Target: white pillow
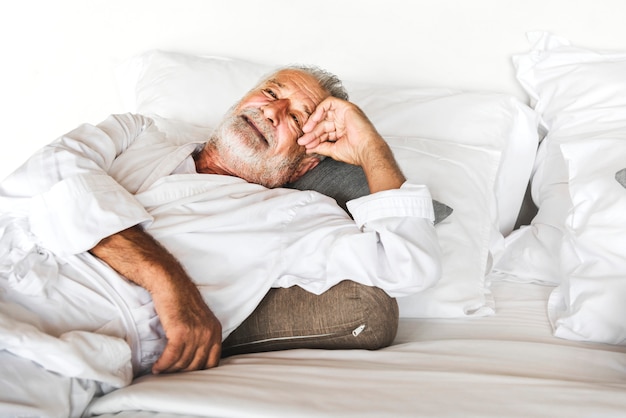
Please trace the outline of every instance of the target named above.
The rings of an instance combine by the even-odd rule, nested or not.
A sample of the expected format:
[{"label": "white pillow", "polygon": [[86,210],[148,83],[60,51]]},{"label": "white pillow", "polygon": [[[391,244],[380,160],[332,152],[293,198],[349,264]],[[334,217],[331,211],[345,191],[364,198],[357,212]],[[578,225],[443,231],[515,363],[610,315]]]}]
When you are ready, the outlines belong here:
[{"label": "white pillow", "polygon": [[[495,189],[498,203],[498,228],[503,235],[508,235],[513,228],[520,209],[534,159],[538,139],[536,132],[537,121],[535,112],[511,95],[486,92],[466,92],[455,90],[375,86],[345,81],[351,100],[363,108],[383,136],[404,136],[428,138],[473,145],[479,145],[502,151],[502,160]],[[246,61],[212,56],[197,56],[156,50],[137,55],[119,67],[118,76],[123,101],[129,111],[175,119],[197,125],[214,127],[227,110],[264,75],[276,67]]]},{"label": "white pillow", "polygon": [[122,100],[129,111],[151,116],[155,115],[188,123],[208,127],[215,127],[229,108],[242,98],[247,91],[259,81],[262,76],[270,72],[272,67],[240,60],[210,56],[201,56],[153,50],[131,58],[119,67],[117,73]]},{"label": "white pillow", "polygon": [[494,271],[522,281],[537,281],[558,285],[562,280],[558,262],[561,242],[565,228],[565,220],[572,206],[568,185],[569,177],[561,151],[561,145],[576,140],[609,137],[615,132],[626,130],[626,52],[603,52],[573,46],[565,39],[543,32],[529,33],[529,39],[532,44],[530,52],[513,57],[518,80],[528,93],[547,133],[540,146],[532,179],[532,197],[539,209],[530,226],[520,228],[506,238],[504,251],[498,254]]},{"label": "white pillow", "polygon": [[[416,140],[420,146],[426,143],[435,151],[422,157],[433,160],[432,171],[441,174],[438,178],[431,177],[434,198],[452,207],[455,213],[440,225],[446,275],[439,290],[433,290],[429,298],[418,298],[421,306],[402,311],[410,316],[452,316],[492,313],[492,308],[484,288],[484,277],[491,267],[490,249],[502,243],[503,234],[511,230],[519,211],[531,170],[537,143],[537,121],[535,112],[511,96],[493,93],[475,93],[436,89],[386,88],[345,82],[352,100],[364,110],[384,137],[429,138]],[[184,54],[151,51],[132,59],[120,69],[120,82],[129,111],[150,115],[155,115],[201,126],[215,126],[229,107],[271,70],[269,66],[225,58],[189,56]],[[419,149],[409,147],[411,156],[402,165],[406,175],[422,183],[428,174],[420,168]],[[455,226],[446,225],[454,220]]]},{"label": "white pillow", "polygon": [[616,180],[616,173],[626,168],[626,130],[614,133],[614,138],[580,140],[561,145],[569,171],[569,191],[573,205],[565,221],[565,234],[561,251],[561,264],[563,271],[563,282],[551,293],[548,312],[556,336],[568,339],[626,345],[626,189]]},{"label": "white pillow", "polygon": [[455,209],[452,214],[438,225],[436,229],[443,255],[443,274],[439,282],[432,288],[408,297],[398,298],[401,317],[459,317],[471,315],[480,316],[494,314],[494,306],[485,279],[489,261],[489,244],[493,231],[498,227],[493,223],[496,216],[496,200],[493,191],[497,176],[501,153],[489,148],[414,137],[386,137],[400,166],[408,179],[428,185],[434,199],[444,202]]}]

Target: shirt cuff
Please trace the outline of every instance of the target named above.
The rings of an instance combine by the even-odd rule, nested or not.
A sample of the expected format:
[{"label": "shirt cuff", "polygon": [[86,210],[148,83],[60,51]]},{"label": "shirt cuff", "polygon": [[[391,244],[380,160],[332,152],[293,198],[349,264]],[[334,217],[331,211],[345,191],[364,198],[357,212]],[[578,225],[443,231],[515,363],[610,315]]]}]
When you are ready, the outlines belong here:
[{"label": "shirt cuff", "polygon": [[429,219],[434,223],[434,212],[432,200],[429,190],[426,185],[418,185],[406,182],[399,189],[395,189],[379,192],[364,196],[347,202],[347,206],[355,221],[360,227],[373,220],[391,217],[417,217]]}]

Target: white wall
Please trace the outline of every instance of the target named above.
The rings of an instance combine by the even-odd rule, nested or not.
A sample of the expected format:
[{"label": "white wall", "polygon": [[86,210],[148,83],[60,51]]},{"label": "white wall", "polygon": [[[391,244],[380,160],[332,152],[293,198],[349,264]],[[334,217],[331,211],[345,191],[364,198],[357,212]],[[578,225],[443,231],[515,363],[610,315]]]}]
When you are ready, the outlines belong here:
[{"label": "white wall", "polygon": [[3,151],[0,155],[0,177],[4,177],[34,150],[82,122],[96,123],[111,113],[124,111],[116,88],[114,69],[122,60],[136,53],[153,48],[230,56],[270,63],[302,62],[320,64],[348,79],[398,84],[427,85],[503,91],[525,97],[514,81],[510,55],[527,50],[525,32],[532,30],[550,30],[580,45],[612,49],[626,49],[626,0],[224,0],[17,0],[3,2],[0,8],[0,36],[3,58],[0,68],[0,97]]}]

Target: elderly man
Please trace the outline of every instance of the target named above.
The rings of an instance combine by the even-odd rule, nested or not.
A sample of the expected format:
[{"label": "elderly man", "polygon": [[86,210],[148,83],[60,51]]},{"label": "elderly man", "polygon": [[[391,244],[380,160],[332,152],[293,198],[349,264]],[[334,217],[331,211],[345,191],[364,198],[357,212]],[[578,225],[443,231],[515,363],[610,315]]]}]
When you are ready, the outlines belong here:
[{"label": "elderly man", "polygon": [[[19,319],[37,317],[37,328],[55,337],[76,329],[125,339],[130,346],[135,374],[197,370],[218,365],[224,338],[229,346],[241,345],[241,326],[272,288],[298,289],[314,298],[349,281],[358,286],[382,289],[392,297],[411,294],[432,285],[440,275],[440,255],[433,224],[432,202],[427,187],[406,183],[387,145],[360,109],[349,101],[337,78],[314,67],[287,67],[267,77],[234,106],[205,143],[190,143],[166,133],[165,124],[139,115],[114,115],[97,126],[83,125],[40,150],[0,185],[1,301],[27,310]],[[349,203],[354,221],[330,199],[313,192],[276,188],[296,180],[317,165],[324,156],[362,167],[372,194]],[[376,316],[377,303],[382,310],[389,302],[378,298],[370,315]],[[368,325],[355,323],[355,335]],[[313,340],[310,347],[324,347]]]}]

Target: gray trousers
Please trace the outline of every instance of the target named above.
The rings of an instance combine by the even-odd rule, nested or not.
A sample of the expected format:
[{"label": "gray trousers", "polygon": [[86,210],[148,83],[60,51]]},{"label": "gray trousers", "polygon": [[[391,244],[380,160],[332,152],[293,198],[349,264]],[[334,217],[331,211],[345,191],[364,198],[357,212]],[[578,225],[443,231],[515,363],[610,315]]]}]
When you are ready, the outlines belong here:
[{"label": "gray trousers", "polygon": [[223,341],[222,357],[238,354],[301,348],[344,349],[364,349],[373,350],[391,345],[396,335],[399,318],[398,306],[396,300],[390,297],[383,290],[349,281],[343,281],[321,295],[312,294],[296,286],[289,288],[271,289],[253,313]]}]

